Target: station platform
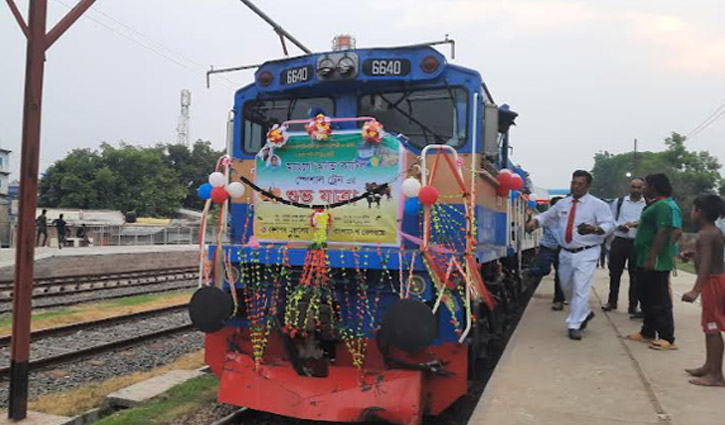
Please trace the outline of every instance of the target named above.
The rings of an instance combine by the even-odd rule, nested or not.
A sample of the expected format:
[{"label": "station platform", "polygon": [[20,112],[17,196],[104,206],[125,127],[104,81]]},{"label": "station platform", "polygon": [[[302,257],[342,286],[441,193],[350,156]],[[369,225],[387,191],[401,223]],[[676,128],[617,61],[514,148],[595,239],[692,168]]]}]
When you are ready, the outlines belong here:
[{"label": "station platform", "polygon": [[[138,245],[116,246],[99,246],[59,249],[55,247],[36,247],[34,260],[36,277],[47,277],[57,275],[129,271],[176,266],[192,266],[198,263],[198,244],[185,244],[183,245]],[[0,252],[0,279],[13,279],[16,252],[15,248],[2,248]]]},{"label": "station platform", "polygon": [[702,366],[705,356],[704,335],[700,326],[700,305],[680,302],[681,295],[692,287],[696,276],[681,271],[672,280],[674,296],[675,338],[680,350],[664,352],[649,349],[647,344],[625,340],[621,337],[639,330],[642,321],[629,320],[626,308],[628,278],[625,273],[620,294],[620,305],[623,300],[625,309],[608,313],[602,312],[601,307],[608,294],[608,271],[597,270],[590,305],[596,316],[583,333],[583,341],[568,340],[565,323],[566,311],[554,311],[550,309],[553,292],[553,279],[549,276],[541,282],[503,354],[470,420],[469,425],[604,425],[625,424],[638,425],[666,423],[681,425],[717,425],[725,423],[723,412],[725,388],[699,387],[687,382],[691,378],[683,369]]}]

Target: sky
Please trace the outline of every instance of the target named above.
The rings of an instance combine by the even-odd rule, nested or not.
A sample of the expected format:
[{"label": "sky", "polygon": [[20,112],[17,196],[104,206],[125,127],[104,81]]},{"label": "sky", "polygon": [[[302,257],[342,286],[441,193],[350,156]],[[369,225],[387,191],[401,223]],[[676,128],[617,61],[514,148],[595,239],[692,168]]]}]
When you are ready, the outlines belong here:
[{"label": "sky", "polygon": [[[480,71],[498,104],[507,103],[520,114],[511,136],[514,161],[529,170],[537,187],[566,187],[573,169],[593,167],[593,154],[604,150],[615,153],[631,150],[636,137],[639,150],[660,150],[671,131],[693,135],[688,143],[692,150],[707,150],[725,162],[725,115],[693,133],[714,111],[725,113],[725,11],[724,0],[575,0],[403,0],[329,1],[255,0],[258,6],[314,51],[328,51],[334,34],[352,33],[361,47],[401,45],[442,39],[447,34],[456,41],[456,58],[448,61]],[[97,148],[101,142],[148,145],[175,141],[181,89],[191,90],[191,140],[205,139],[221,149],[225,139],[225,119],[232,106],[234,90],[252,81],[252,70],[213,78],[210,90],[205,86],[205,73],[212,64],[217,68],[260,63],[283,56],[278,38],[271,28],[237,0],[100,0],[47,52],[41,138],[41,171],[76,148]],[[13,150],[14,178],[19,167],[26,42],[4,1],[0,5],[0,147]],[[49,27],[73,5],[76,0],[49,0]],[[24,15],[30,0],[16,0]]]}]

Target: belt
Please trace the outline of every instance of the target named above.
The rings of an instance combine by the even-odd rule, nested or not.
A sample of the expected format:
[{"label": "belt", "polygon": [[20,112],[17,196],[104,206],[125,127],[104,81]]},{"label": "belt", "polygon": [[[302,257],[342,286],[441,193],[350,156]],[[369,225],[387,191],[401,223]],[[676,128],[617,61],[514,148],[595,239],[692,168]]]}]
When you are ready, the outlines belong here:
[{"label": "belt", "polygon": [[571,249],[563,247],[561,248],[564,250],[571,253],[576,253],[593,248],[594,248],[600,245],[593,245],[589,246],[583,247],[572,249]]},{"label": "belt", "polygon": [[629,242],[633,242],[634,240],[634,238],[628,238],[619,236],[615,236],[615,239],[618,239],[623,240]]}]

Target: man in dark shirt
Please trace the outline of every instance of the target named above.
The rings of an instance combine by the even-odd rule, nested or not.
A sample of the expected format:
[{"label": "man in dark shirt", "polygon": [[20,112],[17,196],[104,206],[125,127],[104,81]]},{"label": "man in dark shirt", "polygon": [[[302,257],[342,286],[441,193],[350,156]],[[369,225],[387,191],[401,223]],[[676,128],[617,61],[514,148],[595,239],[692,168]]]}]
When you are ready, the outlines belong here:
[{"label": "man in dark shirt", "polygon": [[[43,209],[41,215],[37,217],[36,221],[37,233],[36,242],[36,246],[45,246],[47,242],[47,238],[48,234],[47,233],[47,209]],[[42,245],[39,245],[40,238],[41,234],[43,237],[43,241]]]},{"label": "man in dark shirt", "polygon": [[63,214],[60,214],[58,219],[54,220],[51,224],[56,226],[57,233],[58,237],[58,248],[61,250],[66,241],[67,231],[67,223],[63,219]]}]

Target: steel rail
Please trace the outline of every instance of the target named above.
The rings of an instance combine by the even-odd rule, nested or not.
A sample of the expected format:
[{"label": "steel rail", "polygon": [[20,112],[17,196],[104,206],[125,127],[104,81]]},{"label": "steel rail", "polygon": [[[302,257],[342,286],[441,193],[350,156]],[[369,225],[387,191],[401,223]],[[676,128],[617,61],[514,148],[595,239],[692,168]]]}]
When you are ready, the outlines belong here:
[{"label": "steel rail", "polygon": [[237,424],[242,417],[249,413],[245,413],[250,409],[243,407],[224,417],[209,424],[210,425],[230,425]]},{"label": "steel rail", "polygon": [[[33,283],[34,287],[41,286],[45,286],[63,283],[65,281],[72,283],[79,280],[88,282],[104,280],[163,275],[185,272],[192,272],[196,271],[196,267],[181,267],[161,269],[142,270],[134,271],[90,274],[70,275],[66,275],[51,277],[36,278]],[[10,279],[0,280],[0,290],[12,289],[14,280]]]},{"label": "steel rail", "polygon": [[[144,318],[184,309],[188,307],[188,303],[182,303],[169,306],[132,313],[120,315],[94,320],[75,323],[67,325],[58,326],[45,328],[32,331],[30,336],[31,342],[35,342],[43,338],[65,334],[81,330],[95,327],[120,323],[126,321]],[[0,347],[4,347],[10,343],[11,335],[0,336]]]},{"label": "steel rail", "polygon": [[[129,288],[164,283],[168,283],[194,279],[196,276],[197,270],[184,273],[176,273],[175,276],[167,275],[165,279],[151,279],[145,280],[144,278],[130,279],[125,283],[120,279],[113,279],[105,281],[90,283],[91,286],[84,288],[80,288],[81,285],[87,285],[88,283],[69,284],[71,283],[57,284],[62,287],[57,291],[52,291],[48,289],[42,292],[34,293],[32,299],[62,296],[113,289],[124,288]],[[0,301],[10,301],[13,297],[12,291],[9,295],[0,295]],[[66,286],[74,286],[71,290],[66,290]]]},{"label": "steel rail", "polygon": [[[189,323],[184,325],[173,327],[150,333],[108,343],[86,348],[79,350],[41,358],[36,360],[29,361],[28,366],[30,371],[49,366],[55,365],[109,351],[134,345],[158,338],[193,329],[193,325]],[[8,377],[10,372],[10,366],[0,368],[0,377]]]}]

